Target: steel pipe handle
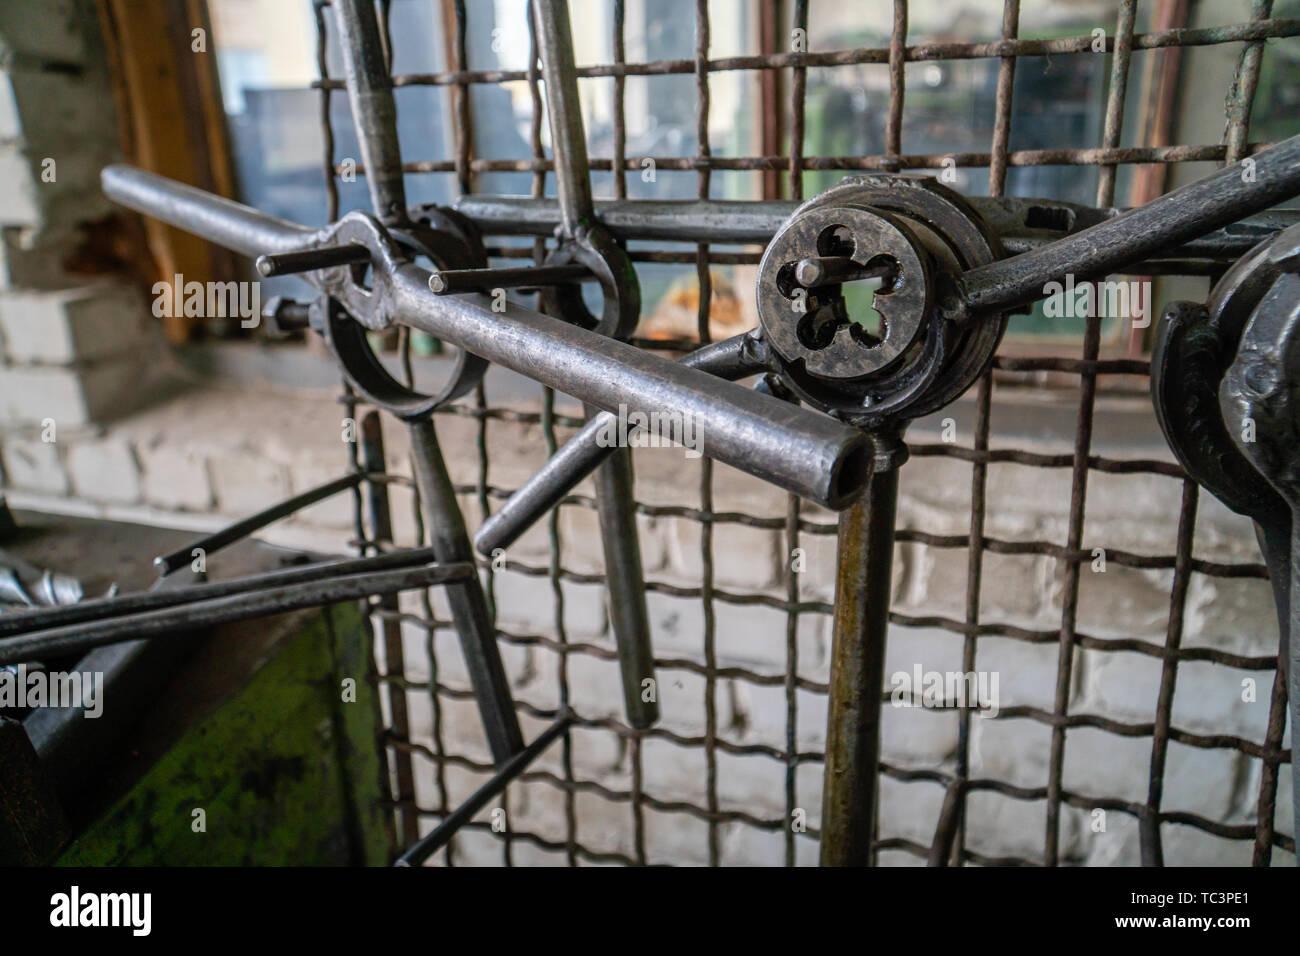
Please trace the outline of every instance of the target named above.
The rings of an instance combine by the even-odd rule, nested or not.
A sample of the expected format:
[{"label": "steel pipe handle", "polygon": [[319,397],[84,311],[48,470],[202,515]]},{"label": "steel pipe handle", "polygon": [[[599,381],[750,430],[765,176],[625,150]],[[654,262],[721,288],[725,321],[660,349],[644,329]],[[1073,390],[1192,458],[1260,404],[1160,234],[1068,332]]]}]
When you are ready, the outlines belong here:
[{"label": "steel pipe handle", "polygon": [[224,197],[124,164],[106,166],[101,173],[101,185],[106,196],[117,203],[198,236],[225,248],[251,257],[296,251],[323,239],[326,230],[317,230],[276,218]]},{"label": "steel pipe handle", "polygon": [[477,573],[471,563],[429,564],[342,575],[292,583],[277,587],[223,594],[185,603],[183,615],[173,607],[163,607],[40,630],[0,639],[0,666],[83,653],[95,647],[147,638],[169,637],[180,640],[210,626],[358,599],[467,580]]},{"label": "steel pipe handle", "polygon": [[1108,220],[1034,250],[968,270],[956,279],[942,308],[953,318],[1003,310],[1044,298],[1044,286],[1071,273],[1081,280],[1097,278],[1167,247],[1183,244],[1300,193],[1300,136],[1293,136],[1240,162],[1224,168]]},{"label": "steel pipe handle", "polygon": [[482,294],[438,298],[428,291],[429,270],[405,263],[392,275],[396,317],[409,325],[611,413],[688,417],[701,437],[703,453],[837,511],[855,499],[865,481],[870,453],[862,433],[824,414],[781,401],[635,347],[507,302],[503,312],[492,312],[492,299]]},{"label": "steel pipe handle", "polygon": [[[609,412],[601,412],[591,418],[587,424],[504,502],[500,509],[481,525],[474,539],[474,544],[479,553],[490,557],[498,549],[507,549],[527,530],[585,479],[596,471],[616,450],[615,446],[601,444],[600,436],[617,423],[617,417]],[[739,335],[693,352],[678,363],[726,379],[740,378],[754,373],[754,368],[744,359],[745,335]]]},{"label": "steel pipe handle", "polygon": [[[483,295],[437,296],[428,289],[430,271],[391,255],[388,235],[375,221],[351,216],[343,221],[356,235],[366,228],[365,243],[371,248],[372,282],[381,301],[376,313],[423,331],[606,411],[690,417],[702,437],[703,453],[831,509],[842,510],[856,497],[865,481],[870,452],[860,432],[819,412],[790,404],[507,301],[504,312],[493,311],[491,298]],[[101,174],[106,195],[123,204],[229,248],[251,255],[297,249],[332,241],[332,230],[315,231],[271,217],[226,199],[130,167],[109,166]],[[324,290],[339,292],[329,271],[303,274],[306,279]]]}]

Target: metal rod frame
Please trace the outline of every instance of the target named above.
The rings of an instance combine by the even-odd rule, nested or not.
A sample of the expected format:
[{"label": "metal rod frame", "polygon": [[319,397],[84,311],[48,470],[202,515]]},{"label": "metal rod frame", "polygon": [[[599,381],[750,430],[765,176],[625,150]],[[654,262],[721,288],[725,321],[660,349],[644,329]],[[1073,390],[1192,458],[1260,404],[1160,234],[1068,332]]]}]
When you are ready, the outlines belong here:
[{"label": "metal rod frame", "polygon": [[[1190,556],[1196,492],[1185,493],[1176,554],[1133,554],[1107,548],[1108,560],[1125,567],[1174,569],[1169,632],[1165,644],[1126,640],[1122,649],[1164,660],[1157,719],[1153,726],[1070,712],[1073,665],[1079,649],[1114,652],[1113,641],[1082,633],[1077,628],[1079,565],[1092,556],[1082,548],[1088,476],[1095,472],[1155,474],[1185,482],[1181,469],[1161,462],[1107,459],[1090,450],[1097,384],[1104,375],[1146,375],[1146,362],[1100,358],[1099,322],[1089,321],[1080,358],[997,359],[995,370],[1076,374],[1082,382],[1074,453],[1058,457],[1014,449],[989,450],[991,375],[977,387],[975,433],[970,446],[912,445],[912,457],[955,457],[973,464],[970,533],[942,536],[892,527],[897,474],[892,468],[872,474],[866,498],[843,515],[839,526],[843,599],[835,606],[803,599],[793,570],[784,596],[731,594],[713,584],[712,528],[723,522],[784,532],[792,549],[803,535],[835,534],[835,525],[805,518],[793,496],[785,518],[714,513],[711,463],[704,463],[698,508],[636,505],[637,514],[688,518],[701,524],[702,585],[688,590],[648,580],[645,588],[704,601],[703,660],[657,661],[658,668],[691,671],[705,678],[704,736],[688,740],[663,729],[642,730],[569,710],[566,668],[571,655],[612,652],[569,642],[558,601],[554,639],[500,632],[501,640],[539,646],[557,656],[561,709],[551,714],[517,703],[522,712],[556,721],[546,733],[562,739],[562,774],[524,770],[531,748],[504,766],[467,806],[450,809],[442,771],[449,762],[487,773],[491,768],[448,750],[437,702],[467,695],[439,681],[431,634],[441,623],[426,613],[435,719],[432,747],[439,793],[431,804],[397,797],[404,810],[444,821],[440,844],[452,858],[455,828],[487,826],[469,818],[499,791],[508,805],[510,778],[546,782],[566,794],[566,836],[562,843],[507,828],[501,838],[505,863],[518,839],[564,855],[570,861],[645,863],[645,809],[695,816],[708,824],[707,862],[720,863],[722,828],[740,825],[783,834],[786,863],[795,863],[799,838],[820,839],[824,862],[863,863],[896,851],[942,863],[1063,863],[1062,818],[1065,808],[1104,808],[1137,818],[1157,859],[1163,822],[1253,843],[1254,863],[1266,866],[1275,847],[1294,852],[1296,842],[1273,826],[1278,767],[1289,758],[1282,745],[1287,688],[1275,678],[1265,741],[1196,734],[1173,725],[1169,713],[1178,661],[1195,660],[1275,675],[1277,660],[1180,645],[1187,576],[1264,577],[1260,563],[1216,564]],[[709,199],[712,170],[786,168],[792,198],[801,199],[803,170],[935,168],[952,158],[960,166],[989,166],[991,199],[1001,198],[1009,165],[1064,163],[1099,167],[1098,210],[1082,214],[1099,232],[1075,242],[1076,251],[1099,234],[1128,244],[1094,260],[1096,268],[1140,254],[1177,268],[1231,256],[1228,234],[1188,240],[1177,225],[1127,237],[1112,206],[1118,164],[1219,159],[1233,164],[1259,147],[1246,137],[1264,38],[1300,36],[1300,22],[1270,19],[1267,4],[1258,4],[1251,24],[1136,34],[1134,0],[1122,0],[1116,29],[1107,38],[1111,72],[1103,141],[1098,148],[1012,151],[1008,147],[1016,56],[1088,51],[1092,38],[1018,40],[1019,2],[1006,0],[1001,42],[907,46],[907,4],[898,0],[888,49],[711,59],[707,2],[697,0],[695,58],[630,65],[622,60],[622,3],[616,3],[615,63],[573,70],[573,76],[613,76],[618,97],[614,159],[582,163],[588,170],[617,169],[615,205],[593,207],[614,233],[667,241],[692,240],[700,294],[698,344],[707,345],[712,263],[730,261],[709,243],[761,241],[779,207],[767,203],[730,211]],[[921,771],[898,768],[868,752],[879,714],[872,695],[889,626],[937,626],[963,637],[965,663],[973,670],[981,635],[1058,644],[1057,694],[1052,708],[1004,707],[1000,719],[1023,718],[1049,725],[1053,739],[1045,787],[1023,787],[970,774],[970,712],[962,708],[956,766]],[[1152,770],[1162,773],[1169,744],[1230,750],[1261,763],[1258,818],[1247,825],[1161,810],[1159,780],[1145,803],[1065,789],[1062,772],[1068,731],[1076,726],[1152,739]],[[1118,145],[1132,50],[1212,43],[1243,43],[1225,146],[1122,147]],[[714,603],[763,604],[788,619],[787,736],[782,746],[731,742],[719,731]],[[624,76],[693,74],[697,93],[698,156],[660,159],[657,169],[695,171],[700,201],[688,210],[624,205],[622,170],[639,168],[639,158],[626,156],[621,104]],[[977,57],[1000,60],[992,151],[950,156],[909,156],[901,153],[904,61]],[[362,156],[374,203],[384,221],[404,221],[401,172],[533,171],[538,195],[548,170],[560,169],[559,220],[571,226],[593,206],[564,160],[586,144],[559,136],[555,162],[544,157],[538,132],[541,99],[536,65],[516,76],[465,70],[466,12],[457,4],[458,60],[444,75],[394,77],[393,85],[455,85],[466,105],[471,83],[527,80],[535,104],[532,160],[471,159],[472,144],[462,137],[455,160],[402,163],[396,151]],[[805,157],[802,152],[806,67],[874,62],[889,64],[891,95],[885,154],[873,157]],[[791,155],[786,157],[713,157],[709,142],[709,74],[730,69],[791,70]],[[632,790],[596,792],[631,806],[634,837],[631,854],[583,845],[575,832],[574,796],[594,785],[574,777],[569,728],[599,728],[616,733],[630,744]],[[1067,542],[1003,541],[984,534],[988,466],[999,463],[1072,470]],[[982,556],[987,552],[1047,556],[1061,567],[1065,584],[1059,629],[1039,631],[981,619]],[[890,541],[967,550],[969,561],[965,618],[912,619],[888,608]],[[1048,805],[1042,855],[1035,859],[990,858],[967,845],[964,808],[975,790]],[[1042,248],[1041,236],[1021,235],[1023,261],[970,274],[949,293],[951,314],[1026,302],[1057,268],[1070,242]],[[769,815],[721,807],[716,782],[719,753],[764,755],[786,766],[785,813]],[[940,786],[946,791],[933,840],[928,845],[886,832],[860,804],[873,805],[879,774],[907,786]],[[640,743],[655,736],[704,751],[708,784],[704,806],[665,799],[646,788]],[[862,731],[850,740],[831,733],[825,755],[798,750],[794,734],[798,690],[825,693],[842,683],[863,708],[855,718]],[[557,417],[548,391],[540,416],[492,408],[480,390],[472,408],[450,406],[441,413],[474,415],[479,424],[479,479],[454,491],[476,495],[485,518],[491,500],[507,493],[490,485],[486,431],[493,420],[536,420],[554,449],[556,426],[582,423]],[[798,767],[823,760],[852,772],[853,787],[828,795],[822,823],[797,830],[788,825],[799,808]],[[798,672],[797,619],[807,613],[834,614],[837,639],[830,688]],[[460,209],[491,233],[536,235],[557,209],[489,198],[463,200]],[[295,251],[311,231],[251,218],[237,227],[224,225],[230,245],[258,255]],[[317,7],[318,42],[329,218],[338,214],[327,100],[342,85],[324,72],[327,19]],[[548,576],[555,588],[584,577],[562,566],[557,522],[551,518],[549,569],[506,561],[508,571]],[[1225,224],[1242,211],[1225,190],[1206,220]],[[354,112],[392,122],[353,89]],[[770,684],[770,676],[728,667],[728,679]],[[808,3],[795,0],[791,26],[807,29]],[[688,237],[667,224],[676,214],[700,229]],[[389,670],[379,680],[410,689],[406,674]],[[558,506],[595,507],[585,496],[565,495]],[[1251,200],[1261,210],[1272,198],[1265,182]],[[846,817],[835,799],[847,797],[860,808]],[[1294,167],[1293,146],[1270,161]],[[376,605],[376,617],[390,620],[396,611]],[[394,750],[410,749],[415,742],[395,738]],[[1263,212],[1249,227],[1271,228]]]},{"label": "metal rod frame", "polygon": [[[613,171],[614,200],[595,200],[595,212],[616,238],[644,240],[632,253],[634,261],[694,263],[701,280],[701,301],[707,301],[709,267],[758,260],[754,254],[710,247],[707,243],[763,243],[795,204],[784,200],[733,204],[709,198],[709,173],[714,170],[784,170],[791,199],[801,200],[804,170],[937,170],[950,161],[961,167],[989,167],[989,203],[978,206],[986,216],[999,207],[1010,167],[1051,163],[1097,167],[1108,179],[1119,164],[1237,161],[1262,145],[1245,136],[1255,85],[1248,70],[1235,91],[1233,144],[1117,145],[1118,140],[1051,149],[1013,150],[1008,147],[1016,58],[1091,51],[1092,36],[1021,40],[1018,0],[1007,0],[1001,39],[975,43],[908,43],[904,0],[897,0],[894,32],[888,47],[713,58],[709,54],[707,9],[697,5],[697,57],[631,64],[623,56],[622,3],[616,3],[612,61],[577,67],[577,77],[610,77],[616,91],[613,155],[589,158],[592,173]],[[699,499],[672,505],[637,504],[638,515],[699,522],[703,571],[699,587],[686,589],[649,579],[647,590],[705,604],[704,657],[656,662],[665,675],[679,670],[706,678],[705,733],[689,740],[656,728],[642,733],[603,716],[574,714],[574,726],[617,734],[628,748],[632,786],[595,792],[630,809],[632,849],[613,852],[582,840],[570,814],[561,840],[510,827],[499,836],[506,865],[521,841],[570,861],[646,863],[645,817],[648,812],[684,815],[707,824],[709,833],[706,862],[721,862],[719,834],[727,827],[752,827],[782,840],[788,865],[806,858],[799,844],[822,839],[817,821],[797,833],[790,825],[792,813],[807,806],[801,767],[820,764],[825,755],[798,745],[794,732],[799,694],[826,694],[827,685],[800,673],[795,633],[803,615],[832,615],[833,607],[802,594],[797,574],[789,573],[783,596],[737,594],[714,585],[710,530],[735,525],[783,533],[786,551],[837,532],[836,524],[804,513],[792,495],[786,516],[713,512],[710,476],[705,475]],[[960,747],[955,767],[918,771],[881,761],[881,777],[911,788],[940,787],[946,792],[934,839],[929,844],[890,832],[885,820],[871,839],[876,857],[909,855],[938,864],[1060,863],[1062,848],[1054,837],[1037,857],[992,857],[967,845],[964,811],[969,794],[982,791],[1029,806],[1044,799],[1079,813],[1104,805],[1109,813],[1177,824],[1253,845],[1255,863],[1266,865],[1274,848],[1293,852],[1293,837],[1274,830],[1272,813],[1279,765],[1284,763],[1285,688],[1274,679],[1276,659],[1177,646],[1137,639],[1125,643],[1132,652],[1166,661],[1160,700],[1169,700],[1178,664],[1189,659],[1244,669],[1273,684],[1268,731],[1262,742],[1189,732],[1163,715],[1154,728],[1097,715],[1024,707],[1003,715],[1064,728],[1083,727],[1150,739],[1156,768],[1171,744],[1232,750],[1261,763],[1258,818],[1251,823],[1225,822],[1062,786],[1060,763],[1049,768],[1050,786],[1022,787],[974,773],[969,757],[971,714],[960,712]],[[975,58],[992,58],[999,66],[993,142],[987,151],[931,155],[905,154],[896,139],[882,156],[806,156],[803,149],[805,75],[808,67]],[[653,156],[659,175],[697,176],[701,199],[672,204],[628,201],[622,171],[639,172],[646,157],[628,154],[621,100],[628,77],[694,76],[702,125],[707,123],[709,75],[734,69],[786,73],[790,153],[783,156],[713,156],[704,136],[697,156]],[[1092,559],[1073,532],[1068,542],[1003,540],[986,533],[986,486],[991,469],[1003,465],[1072,470],[1075,490],[1067,509],[1072,531],[1083,527],[1087,473],[1161,475],[1172,487],[1185,483],[1181,469],[1161,461],[1119,459],[1093,453],[1083,433],[1074,454],[1052,455],[1011,448],[990,450],[992,375],[977,385],[975,432],[967,443],[912,444],[913,469],[929,458],[958,458],[972,466],[970,532],[953,536],[898,528],[897,544],[966,551],[969,565],[966,614],[915,619],[891,610],[890,630],[934,625],[962,640],[966,667],[976,667],[981,636],[1031,642],[1060,641],[1062,631],[1028,629],[985,618],[979,600],[985,554],[1042,556],[1067,568]],[[756,602],[787,619],[791,643],[787,671],[781,679],[789,700],[785,742],[731,741],[716,723],[717,661],[712,647],[713,605]],[[407,173],[525,171],[534,174],[534,199],[466,195],[455,204],[488,235],[548,237],[560,221],[559,204],[540,193],[554,165],[535,135],[533,157],[522,160],[473,155],[464,142],[453,159],[418,159],[405,163]],[[1105,48],[1126,75],[1131,52],[1227,43],[1259,51],[1264,39],[1300,37],[1300,23],[1262,16],[1236,25],[1135,32],[1131,18],[1106,31]],[[1084,352],[1031,358],[999,355],[993,373],[1070,375],[1094,384],[1080,399],[1080,415],[1090,421],[1097,384],[1148,374],[1145,359],[1104,357],[1087,341]],[[716,788],[718,754],[767,756],[786,767],[786,792],[783,810],[721,808]],[[1107,547],[1108,560],[1123,567],[1175,570],[1181,582],[1171,591],[1171,618],[1180,620],[1187,576],[1265,578],[1262,562],[1216,563],[1189,555],[1195,508],[1185,509],[1177,552],[1137,554]],[[659,792],[641,764],[641,742],[653,738],[706,753],[708,799],[684,802]],[[534,94],[536,132],[542,100],[537,70],[470,70],[460,61],[433,75],[395,75],[394,85],[429,85],[471,92],[480,85],[523,80]],[[1222,243],[1227,234],[1195,241],[1196,251],[1160,248],[1147,273],[1212,274],[1243,249]],[[444,413],[473,415],[484,436],[496,422],[525,421],[552,428],[583,426],[544,407],[541,415],[493,406],[480,399],[473,408],[448,408]],[[479,498],[483,518],[511,492],[492,483],[486,440],[479,440],[480,479],[460,489]],[[557,609],[556,638],[544,643],[564,689],[566,664],[578,655],[607,655],[604,649],[570,643]],[[556,585],[588,578],[563,566],[554,523],[550,567],[506,560],[505,571],[549,577]],[[562,790],[569,807],[577,790],[592,788],[565,762],[561,773],[528,771],[520,779]],[[1074,627],[1074,599],[1062,611],[1068,652],[1112,650],[1110,642]],[[1029,252],[1046,241],[1041,235],[1002,230],[1008,253]],[[809,0],[794,0],[776,34],[807,25]],[[431,742],[443,765],[466,765],[437,726]],[[729,678],[762,687],[771,677],[746,667],[730,667]],[[891,72],[891,116],[902,116],[902,70]],[[691,349],[708,341],[702,335],[694,341],[637,341],[643,348]],[[595,508],[594,498],[572,492],[559,499],[558,508]],[[432,819],[445,818],[449,808],[433,800],[415,808]],[[428,690],[435,699],[454,699],[460,691],[435,680]],[[324,102],[342,84],[324,74],[316,85]],[[1126,87],[1112,85],[1110,114],[1124,105]],[[502,640],[528,645],[533,637],[503,629]],[[1112,217],[1112,196],[1103,196],[1099,216]],[[327,154],[323,163],[332,182],[336,160]],[[691,251],[647,243],[693,243]],[[522,251],[507,247],[495,251],[509,258]]]}]

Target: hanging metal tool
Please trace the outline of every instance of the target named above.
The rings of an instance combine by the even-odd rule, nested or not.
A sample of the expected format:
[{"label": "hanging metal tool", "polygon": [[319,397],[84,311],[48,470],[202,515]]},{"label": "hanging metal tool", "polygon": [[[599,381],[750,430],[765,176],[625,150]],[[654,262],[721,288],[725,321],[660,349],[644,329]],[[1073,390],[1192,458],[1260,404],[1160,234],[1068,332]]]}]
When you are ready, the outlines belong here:
[{"label": "hanging metal tool", "polygon": [[[584,303],[580,284],[569,282],[540,284],[544,311],[563,320],[623,340],[633,332],[640,317],[640,293],[636,274],[624,249],[616,243],[594,215],[583,124],[575,68],[569,9],[566,0],[534,0],[533,7],[555,158],[556,181],[563,218],[555,249],[546,257],[545,270],[585,268],[599,284],[603,300],[601,316],[593,316]],[[658,721],[659,709],[644,580],[634,505],[634,479],[631,449],[617,449],[595,475],[597,508],[601,529],[610,622],[618,651],[626,718],[633,728],[643,729]],[[598,414],[600,409],[588,404],[587,417]]]},{"label": "hanging metal tool", "polygon": [[[888,468],[906,420],[942,407],[975,380],[989,363],[1010,310],[1042,298],[1050,281],[1098,278],[1167,247],[1194,240],[1230,222],[1300,192],[1300,136],[1256,155],[1268,169],[1265,182],[1248,179],[1235,168],[1224,169],[1148,204],[1024,254],[999,261],[995,236],[969,205],[946,213],[933,197],[943,195],[933,187],[886,208],[887,215],[861,219],[849,201],[836,222],[817,215],[801,234],[802,244],[774,260],[771,254],[781,241],[779,233],[760,266],[760,303],[791,296],[798,277],[808,271],[798,256],[815,230],[818,242],[839,241],[840,226],[853,226],[874,244],[844,263],[841,249],[817,248],[818,254],[836,253],[834,268],[846,276],[879,264],[870,257],[882,252],[901,287],[875,295],[885,328],[871,340],[848,325],[834,298],[824,304],[816,291],[816,312],[788,324],[783,344],[792,374],[786,379],[797,394],[858,424],[883,441],[877,461]],[[822,828],[822,864],[868,864],[874,828],[880,715],[895,480],[877,469],[858,504],[842,515]],[[867,504],[890,518],[887,529],[872,513],[859,513]],[[935,233],[959,261],[956,268],[931,235]],[[810,206],[825,209],[831,200],[819,196]],[[880,206],[880,199],[862,197],[863,205]],[[891,298],[910,284],[910,297]]]},{"label": "hanging metal tool", "polygon": [[[801,203],[786,200],[646,199],[595,200],[594,209],[603,226],[619,241],[637,239],[692,242],[768,244]],[[966,200],[999,235],[1005,254],[1016,255],[1044,247],[1066,236],[1122,215],[1126,210],[1112,207],[1098,208],[1051,198],[967,196]],[[1146,257],[1130,266],[1139,274],[1220,272],[1259,242],[1300,221],[1300,209],[1270,209],[1241,218],[1181,244],[1153,248]],[[561,212],[556,199],[507,195],[476,194],[459,197],[451,206],[485,236],[550,236],[561,222]]]},{"label": "hanging metal tool", "polygon": [[[1300,663],[1295,635],[1300,632],[1300,590],[1295,579],[1300,560],[1300,520],[1300,420],[1296,415],[1300,393],[1300,227],[1293,227],[1258,245],[1217,282],[1206,304],[1173,302],[1161,316],[1152,362],[1152,392],[1157,415],[1173,450],[1189,475],[1233,510],[1253,519],[1272,584],[1279,623],[1279,667],[1286,680],[1293,729],[1300,720]],[[1294,821],[1300,821],[1300,768],[1292,757]],[[1143,841],[1158,853],[1159,840]]]},{"label": "hanging metal tool", "polygon": [[[1283,499],[1290,513],[1289,560],[1284,567],[1276,557],[1271,567],[1280,619],[1289,619],[1281,631],[1279,666],[1287,681],[1292,731],[1293,833],[1300,833],[1300,763],[1295,756],[1295,728],[1300,726],[1300,656],[1295,635],[1300,634],[1300,476],[1300,227],[1286,231],[1269,245],[1268,265],[1281,271],[1254,310],[1220,388],[1220,404],[1231,435],[1240,450]],[[1280,522],[1273,522],[1265,536],[1265,552],[1278,550],[1278,542],[1267,537],[1277,535]]]},{"label": "hanging metal tool", "polygon": [[[1072,273],[1078,282],[1171,253],[1221,256],[1239,249],[1239,236],[1272,236],[1294,220],[1286,211],[1265,211],[1300,190],[1300,137],[1294,137],[1251,157],[1268,175],[1244,179],[1236,167],[1219,171],[1132,211],[1065,210],[1093,224],[1052,241],[1023,245],[1027,235],[1020,222],[1031,208],[1009,201],[996,204],[968,200],[919,178],[886,175],[854,177],[801,207],[801,211],[846,200],[854,188],[889,216],[915,211],[906,227],[932,245],[935,234],[947,231],[969,249],[990,241],[1002,244],[995,222],[1019,238],[1015,247],[1028,251],[965,269],[938,268],[927,293],[944,323],[921,323],[905,311],[895,316],[888,349],[872,357],[855,356],[849,342],[861,344],[862,328],[821,308],[817,294],[799,301],[806,309],[789,329],[768,321],[758,333],[739,336],[690,355],[681,364],[733,380],[766,371],[780,375],[799,397],[867,429],[890,419],[893,409],[917,401],[914,417],[941,407],[957,395],[996,345],[1005,313],[1043,298],[1046,285]],[[610,422],[598,417],[525,483],[479,530],[474,545],[485,554],[514,540],[594,469],[610,453],[595,441]],[[777,316],[796,302],[793,270],[808,258],[824,258],[805,229],[789,230],[794,218],[775,231],[804,254],[780,256],[777,270],[760,268],[758,306]],[[732,210],[728,204],[692,202],[683,213],[692,226],[738,241],[763,237],[784,204],[761,204],[761,210]],[[557,213],[543,202],[503,196],[462,203],[462,210],[488,229],[521,226],[526,231],[554,221]],[[673,203],[609,204],[609,216],[625,235],[677,236],[672,228]],[[839,462],[825,462],[821,480],[807,496],[840,511],[856,494],[861,472],[838,472]],[[810,370],[799,365],[815,352],[798,335],[815,329],[832,335],[825,360],[817,354]],[[907,362],[884,368],[880,360],[907,342],[912,353]],[[890,300],[888,288],[877,304],[901,303],[918,292],[910,287],[907,295]],[[926,377],[945,382],[946,391],[924,391]],[[945,361],[964,362],[965,368],[951,366],[939,377]],[[866,265],[882,249],[865,255],[858,268]]]},{"label": "hanging metal tool", "polygon": [[[468,392],[481,378],[487,363],[461,349],[445,386],[434,396],[407,389],[388,374],[365,341],[364,330],[328,295],[312,305],[313,324],[322,329],[352,384],[365,396],[407,423],[415,479],[431,547],[441,563],[473,563],[473,553],[452,482],[439,446],[432,413],[440,405]],[[408,215],[391,80],[385,64],[374,5],[368,0],[334,0],[350,102],[375,216],[412,258],[424,257],[440,268],[468,268],[481,263],[476,250],[451,231],[413,223]],[[477,574],[447,586],[447,598],[494,763],[501,766],[525,747],[485,594]],[[308,259],[329,255],[329,261],[306,266],[314,270],[364,270],[370,252],[364,246],[344,241],[295,254]],[[264,256],[257,261],[265,275],[264,265],[274,257]]]},{"label": "hanging metal tool", "polygon": [[[627,255],[594,214],[584,131],[577,85],[568,4],[563,0],[538,0],[532,5],[550,119],[561,218],[555,229],[556,244],[540,267],[442,270],[430,277],[430,289],[439,296],[511,288],[540,291],[544,312],[576,326],[622,340],[633,332],[640,317],[640,293],[636,274]],[[631,450],[613,449],[607,461],[595,471],[596,499],[601,529],[610,622],[618,651],[626,718],[630,726],[643,730],[659,719],[654,665],[635,512]],[[583,299],[583,283],[598,283],[603,300],[600,316],[593,315]],[[509,541],[486,550],[489,557],[508,546]],[[589,403],[586,412],[590,419],[600,411]]]}]

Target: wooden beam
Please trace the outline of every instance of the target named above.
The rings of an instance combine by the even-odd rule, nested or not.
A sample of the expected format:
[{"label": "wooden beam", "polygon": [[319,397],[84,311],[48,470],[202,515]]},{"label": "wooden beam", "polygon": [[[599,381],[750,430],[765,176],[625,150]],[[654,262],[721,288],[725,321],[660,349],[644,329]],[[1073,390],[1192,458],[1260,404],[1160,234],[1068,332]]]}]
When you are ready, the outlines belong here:
[{"label": "wooden beam", "polygon": [[[147,170],[227,196],[233,195],[233,170],[217,76],[211,26],[202,0],[96,0],[117,102],[123,151],[128,161]],[[169,281],[177,272],[194,281],[226,281],[235,277],[234,258],[226,251],[184,232],[151,219],[145,219],[145,231],[155,279]],[[195,332],[196,319],[179,316],[164,318],[164,328],[171,342],[186,341]],[[202,43],[196,42],[194,30],[202,30]]]}]

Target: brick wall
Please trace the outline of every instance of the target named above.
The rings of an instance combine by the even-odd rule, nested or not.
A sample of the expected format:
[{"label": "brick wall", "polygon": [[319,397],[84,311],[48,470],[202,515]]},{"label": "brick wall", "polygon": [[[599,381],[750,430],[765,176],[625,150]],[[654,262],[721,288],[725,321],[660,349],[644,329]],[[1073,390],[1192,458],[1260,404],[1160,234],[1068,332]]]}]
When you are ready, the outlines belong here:
[{"label": "brick wall", "polygon": [[139,288],[111,272],[110,226],[113,208],[99,189],[99,169],[119,159],[117,124],[93,4],[78,0],[51,0],[36,18],[23,4],[7,4],[0,12],[0,201],[0,423],[11,436],[5,466],[23,481],[49,475],[53,449],[38,447],[59,430],[84,429],[140,404],[150,393],[149,384],[164,353]]}]

